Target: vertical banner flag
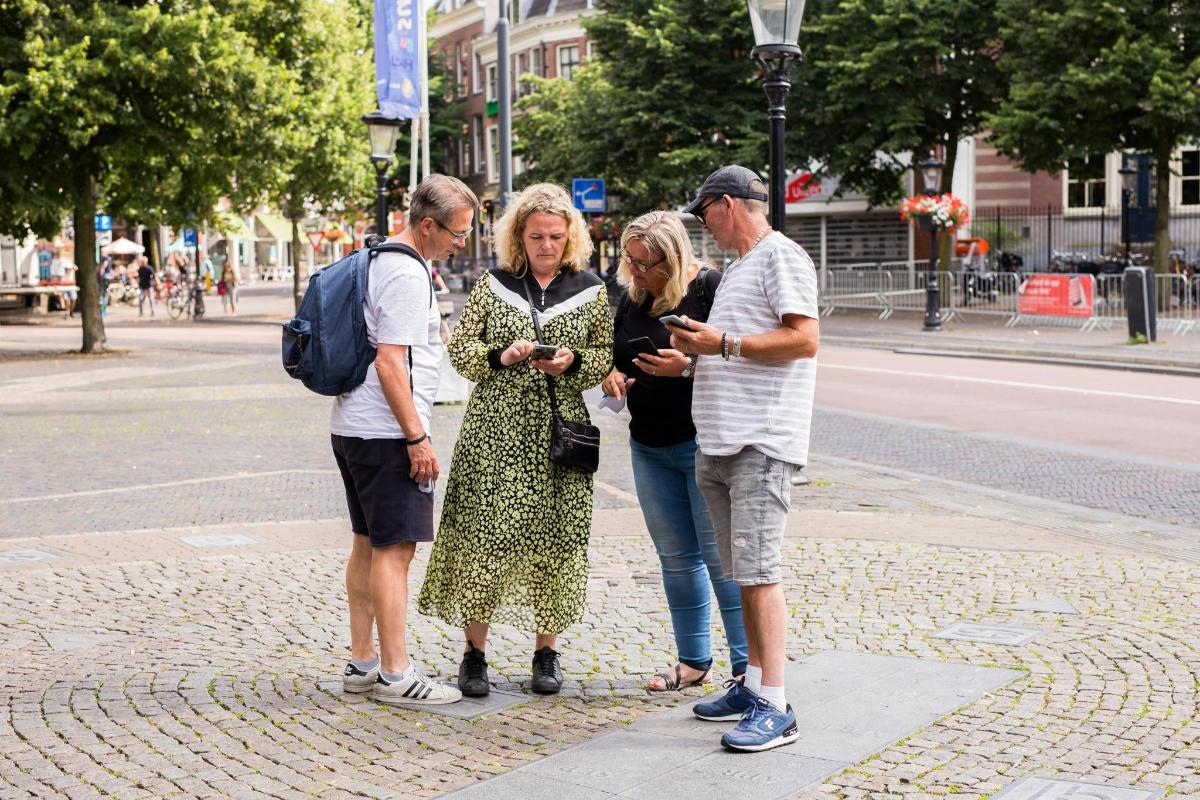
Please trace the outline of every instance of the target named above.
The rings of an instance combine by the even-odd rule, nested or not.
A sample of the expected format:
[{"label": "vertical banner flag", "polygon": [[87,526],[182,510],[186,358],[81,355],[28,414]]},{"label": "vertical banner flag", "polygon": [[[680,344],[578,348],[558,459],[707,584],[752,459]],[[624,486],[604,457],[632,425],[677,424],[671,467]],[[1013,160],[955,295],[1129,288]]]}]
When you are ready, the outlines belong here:
[{"label": "vertical banner flag", "polygon": [[420,86],[419,39],[424,22],[421,18],[419,0],[375,0],[375,59],[377,96],[379,109],[385,116],[402,119],[413,119],[419,116],[421,95]]}]

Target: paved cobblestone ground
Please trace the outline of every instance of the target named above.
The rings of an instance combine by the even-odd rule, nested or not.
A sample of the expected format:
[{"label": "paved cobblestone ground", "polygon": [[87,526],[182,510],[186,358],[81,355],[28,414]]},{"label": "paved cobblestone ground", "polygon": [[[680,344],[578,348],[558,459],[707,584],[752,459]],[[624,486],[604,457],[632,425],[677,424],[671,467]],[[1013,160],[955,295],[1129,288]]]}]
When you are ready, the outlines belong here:
[{"label": "paved cobblestone ground", "polygon": [[[565,748],[678,700],[642,691],[643,677],[672,661],[673,648],[656,559],[632,502],[620,420],[603,415],[607,455],[599,484],[587,619],[562,638],[568,682],[562,697],[538,698],[474,722],[382,706],[341,692],[338,671],[348,649],[341,573],[349,534],[301,521],[343,514],[324,443],[327,403],[281,381],[274,359],[219,344],[196,353],[151,351],[94,362],[21,360],[0,363],[0,552],[36,548],[59,554],[59,560],[0,566],[0,797],[430,797]],[[821,482],[797,491],[784,557],[791,610],[789,656],[834,649],[1018,668],[1026,677],[946,717],[802,794],[803,798],[986,798],[1023,775],[1047,775],[1170,789],[1174,797],[1200,797],[1200,638],[1196,626],[1200,565],[1120,548],[1121,539],[1089,534],[1090,516],[1030,507],[999,511],[996,497],[818,457],[808,471]],[[1006,489],[1019,489],[1029,453],[1018,445],[956,460],[942,439],[920,452],[921,437],[822,411],[823,453],[970,480],[975,457],[992,459]],[[413,619],[413,654],[432,672],[448,678],[457,668],[458,633],[421,617]],[[959,620],[1025,625],[1046,631],[1028,645],[1009,647],[933,638],[933,633]],[[499,688],[523,692],[528,678],[529,636],[500,628],[489,653]],[[250,532],[261,546],[192,550],[179,535]],[[1079,616],[1013,611],[1003,604],[1052,598],[1070,601]],[[439,448],[449,448],[461,410],[443,408],[436,426]],[[1066,460],[1040,477],[1052,486],[1071,463]],[[850,451],[850,428],[873,445]],[[1091,497],[1092,488],[1078,485],[1061,497]],[[422,551],[412,577],[419,584],[427,555]],[[175,483],[131,492],[108,489]],[[905,440],[919,451],[904,457]]]}]

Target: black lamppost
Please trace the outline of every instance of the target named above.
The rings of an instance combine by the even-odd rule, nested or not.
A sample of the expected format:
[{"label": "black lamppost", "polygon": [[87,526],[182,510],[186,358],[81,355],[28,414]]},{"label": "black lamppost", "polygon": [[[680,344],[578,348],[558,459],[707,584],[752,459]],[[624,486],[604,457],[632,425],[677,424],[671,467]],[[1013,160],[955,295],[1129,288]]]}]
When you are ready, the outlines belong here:
[{"label": "black lamppost", "polygon": [[377,204],[375,225],[377,234],[386,238],[388,234],[387,209],[387,170],[394,154],[398,130],[401,120],[388,117],[376,110],[361,117],[367,126],[371,152],[370,158],[376,169],[376,188]]},{"label": "black lamppost", "polygon": [[756,45],[750,56],[762,67],[762,82],[769,102],[770,140],[769,181],[770,219],[771,227],[782,232],[785,222],[785,168],[784,145],[786,96],[790,90],[789,73],[802,56],[797,41],[806,0],[747,0]]},{"label": "black lamppost", "polygon": [[1125,266],[1130,266],[1130,225],[1129,212],[1136,189],[1138,170],[1133,164],[1131,159],[1123,157],[1119,172],[1122,184],[1121,193],[1121,221],[1124,252],[1124,260]]},{"label": "black lamppost", "polygon": [[[930,332],[941,331],[943,322],[940,312],[940,291],[937,274],[938,262],[938,230],[932,218],[927,221],[930,232],[930,266],[926,290],[926,308],[923,329]],[[939,195],[944,162],[932,156],[916,164],[922,176],[925,194],[930,197]]]}]

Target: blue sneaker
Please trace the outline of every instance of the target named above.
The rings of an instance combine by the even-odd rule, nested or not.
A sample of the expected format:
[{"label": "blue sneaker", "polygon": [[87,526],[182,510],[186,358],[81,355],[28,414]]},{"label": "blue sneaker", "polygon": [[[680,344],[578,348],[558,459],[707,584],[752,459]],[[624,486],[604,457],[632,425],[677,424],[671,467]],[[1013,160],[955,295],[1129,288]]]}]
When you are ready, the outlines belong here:
[{"label": "blue sneaker", "polygon": [[796,718],[789,704],[785,712],[779,712],[766,698],[756,697],[755,704],[742,718],[738,725],[722,737],[721,743],[726,749],[745,752],[758,752],[789,744],[797,740],[799,736]]},{"label": "blue sneaker", "polygon": [[757,695],[744,687],[744,681],[734,680],[727,680],[723,685],[730,690],[724,695],[716,699],[698,703],[693,708],[694,715],[700,719],[710,721],[720,721],[739,720],[749,710],[754,707]]}]

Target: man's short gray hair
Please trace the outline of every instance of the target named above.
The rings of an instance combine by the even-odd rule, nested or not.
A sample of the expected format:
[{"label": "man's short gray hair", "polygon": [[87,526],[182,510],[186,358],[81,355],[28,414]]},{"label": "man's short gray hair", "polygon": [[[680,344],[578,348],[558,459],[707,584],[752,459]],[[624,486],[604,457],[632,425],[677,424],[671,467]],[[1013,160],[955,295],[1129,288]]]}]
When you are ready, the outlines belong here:
[{"label": "man's short gray hair", "polygon": [[[769,206],[767,202],[748,198],[737,198],[747,211],[767,216]],[[750,182],[749,187],[752,191],[759,192],[769,195],[767,188],[762,181],[757,179]]]},{"label": "man's short gray hair", "polygon": [[430,175],[419,184],[412,195],[408,217],[409,227],[415,227],[425,218],[431,218],[444,226],[448,226],[450,219],[455,212],[463,208],[479,209],[480,202],[474,192],[460,180],[454,177],[436,173]]}]

